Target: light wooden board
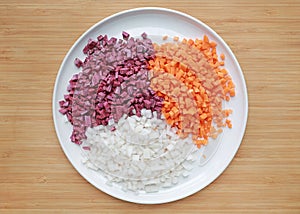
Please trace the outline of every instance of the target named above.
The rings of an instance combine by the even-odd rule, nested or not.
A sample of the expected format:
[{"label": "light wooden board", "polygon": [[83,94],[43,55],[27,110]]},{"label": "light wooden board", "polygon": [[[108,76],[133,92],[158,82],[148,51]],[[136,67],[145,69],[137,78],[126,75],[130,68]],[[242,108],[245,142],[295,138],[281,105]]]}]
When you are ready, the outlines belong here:
[{"label": "light wooden board", "polygon": [[[152,1],[132,0],[128,1],[62,0],[19,1],[13,0],[6,1],[0,0],[0,213],[159,213],[269,213],[300,213],[300,72],[300,1],[293,0],[281,1],[247,1],[233,0],[223,1],[219,0],[203,1]],[[107,16],[122,10],[141,6],[159,6],[184,11],[211,26],[230,46],[237,57],[244,72],[248,88],[249,98],[249,118],[246,133],[242,144],[235,158],[225,172],[214,182],[202,191],[182,200],[172,203],[160,205],[140,205],[124,202],[106,195],[85,181],[75,170],[68,161],[61,149],[55,133],[52,118],[51,102],[54,83],[60,65],[68,50],[78,37],[92,25]]]}]

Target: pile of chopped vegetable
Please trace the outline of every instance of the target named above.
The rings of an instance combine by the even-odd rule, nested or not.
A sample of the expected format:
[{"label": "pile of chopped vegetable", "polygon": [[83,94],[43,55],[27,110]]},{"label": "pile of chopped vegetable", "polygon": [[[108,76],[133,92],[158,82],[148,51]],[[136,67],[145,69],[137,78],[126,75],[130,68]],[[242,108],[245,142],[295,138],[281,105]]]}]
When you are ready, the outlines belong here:
[{"label": "pile of chopped vegetable", "polygon": [[87,57],[83,60],[75,58],[75,65],[81,70],[69,80],[68,92],[60,102],[60,112],[65,115],[74,128],[70,137],[71,141],[80,145],[84,152],[84,162],[88,168],[100,171],[108,179],[108,183],[116,183],[126,190],[153,192],[165,187],[175,185],[181,177],[187,177],[195,160],[192,154],[193,149],[207,144],[210,139],[216,139],[224,127],[233,128],[228,116],[233,112],[229,109],[223,109],[223,103],[230,100],[235,94],[235,86],[228,72],[224,67],[225,63],[225,55],[221,54],[219,59],[216,49],[217,44],[205,36],[201,39],[185,39],[181,40],[175,36],[171,42],[167,42],[168,37],[164,35],[162,44],[154,44],[144,32],[140,38],[133,38],[126,32],[122,32],[122,39],[101,35],[95,40],[90,39],[83,50]]}]

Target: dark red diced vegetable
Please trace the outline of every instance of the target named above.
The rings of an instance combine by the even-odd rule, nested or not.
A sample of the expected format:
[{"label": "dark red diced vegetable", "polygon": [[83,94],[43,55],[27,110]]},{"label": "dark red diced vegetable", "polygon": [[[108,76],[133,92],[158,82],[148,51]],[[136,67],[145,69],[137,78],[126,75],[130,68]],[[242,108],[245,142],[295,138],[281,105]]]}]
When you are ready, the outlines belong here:
[{"label": "dark red diced vegetable", "polygon": [[129,33],[128,33],[124,31],[123,30],[122,35],[124,40],[128,40],[129,36],[130,36]]},{"label": "dark red diced vegetable", "polygon": [[147,35],[144,31],[144,33],[141,34],[143,35],[141,35],[143,39],[147,39]]},{"label": "dark red diced vegetable", "polygon": [[83,64],[83,63],[80,59],[76,58],[75,59],[74,64],[75,62],[76,67],[80,68]]},{"label": "dark red diced vegetable", "polygon": [[99,35],[97,38],[99,42],[100,41],[103,39],[103,35]]}]

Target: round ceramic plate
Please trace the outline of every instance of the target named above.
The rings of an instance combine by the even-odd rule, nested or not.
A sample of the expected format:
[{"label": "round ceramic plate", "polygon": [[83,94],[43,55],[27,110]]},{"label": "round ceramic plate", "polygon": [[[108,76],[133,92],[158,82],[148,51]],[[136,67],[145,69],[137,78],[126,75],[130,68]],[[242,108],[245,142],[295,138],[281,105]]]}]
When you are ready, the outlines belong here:
[{"label": "round ceramic plate", "polygon": [[[61,66],[56,79],[53,96],[53,116],[56,132],[63,151],[76,170],[90,183],[100,190],[114,197],[130,202],[146,204],[156,204],[169,202],[181,199],[199,191],[208,185],[220,175],[230,163],[237,151],[241,143],[246,126],[248,110],[247,92],[244,78],[240,67],[237,60],[232,52],[225,42],[210,28],[200,21],[186,14],[177,11],[161,8],[138,8],[121,12],[106,18],[93,26],[80,37],[66,55]],[[236,96],[232,98],[230,102],[225,104],[227,108],[232,108],[234,113],[230,117],[234,127],[225,131],[217,144],[203,149],[206,157],[198,167],[194,168],[190,176],[182,181],[174,187],[163,189],[155,193],[148,193],[142,192],[138,194],[129,191],[125,192],[119,188],[107,185],[103,176],[96,172],[85,167],[81,162],[81,151],[80,147],[70,141],[70,137],[72,130],[72,126],[66,122],[65,116],[59,113],[59,106],[58,102],[63,99],[63,95],[67,93],[66,89],[70,78],[79,71],[74,64],[74,58],[84,59],[83,49],[89,38],[96,39],[98,35],[105,34],[119,38],[121,37],[122,31],[127,31],[132,37],[139,37],[143,32],[147,33],[150,39],[154,42],[162,42],[162,36],[167,35],[171,38],[174,36],[179,36],[179,38],[202,38],[204,34],[217,43],[217,53],[225,53],[226,59],[225,64],[236,86]]]}]

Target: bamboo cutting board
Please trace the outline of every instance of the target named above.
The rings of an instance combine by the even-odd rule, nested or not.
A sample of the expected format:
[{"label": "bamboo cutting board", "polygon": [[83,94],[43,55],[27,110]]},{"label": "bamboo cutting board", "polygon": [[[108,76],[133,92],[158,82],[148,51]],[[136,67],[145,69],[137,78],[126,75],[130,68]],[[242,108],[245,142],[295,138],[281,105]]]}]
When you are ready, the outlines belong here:
[{"label": "bamboo cutting board", "polygon": [[[125,1],[63,0],[43,1],[12,1],[0,1],[0,161],[0,213],[153,213],[300,213],[300,59],[300,1],[240,1],[236,0],[222,1],[139,1],[135,0]],[[246,133],[237,155],[223,174],[210,185],[198,193],[179,201],[161,205],[138,205],[121,201],[103,193],[91,185],[76,172],[67,159],[61,149],[54,130],[51,105],[54,82],[60,65],[66,53],[78,37],[91,26],[103,18],[122,10],[145,6],[158,6],[182,11],[195,17],[212,27],[229,45],[237,57],[243,70],[248,87],[249,101],[249,115]]]}]

